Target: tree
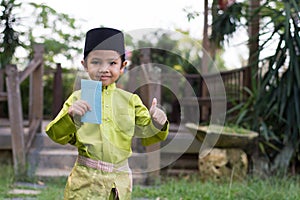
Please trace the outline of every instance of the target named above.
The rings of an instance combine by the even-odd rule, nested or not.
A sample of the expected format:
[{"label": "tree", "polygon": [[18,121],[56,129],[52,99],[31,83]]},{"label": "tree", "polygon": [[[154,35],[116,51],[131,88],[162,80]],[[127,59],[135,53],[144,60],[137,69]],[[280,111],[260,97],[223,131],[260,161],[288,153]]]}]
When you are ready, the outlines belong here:
[{"label": "tree", "polygon": [[[211,37],[210,42],[215,42],[217,47],[221,47],[224,41],[234,33],[239,26],[248,27],[249,32],[249,52],[248,65],[251,66],[252,74],[252,88],[245,88],[249,95],[248,102],[237,105],[233,110],[239,110],[239,114],[233,119],[236,124],[241,125],[259,132],[262,139],[260,145],[260,150],[265,154],[268,159],[269,172],[285,174],[293,158],[297,159],[297,154],[299,154],[300,132],[300,54],[299,18],[300,10],[300,4],[299,0],[279,0],[281,1],[267,0],[262,1],[256,0],[239,2],[222,0],[218,1],[218,11],[215,12],[216,0],[214,0],[212,10],[213,17]],[[271,46],[276,48],[267,56],[263,56],[265,52]]]},{"label": "tree", "polygon": [[[58,55],[62,55],[67,59],[71,59],[82,50],[78,46],[78,42],[81,41],[83,34],[80,30],[80,27],[75,19],[66,14],[56,12],[54,9],[44,4],[28,3],[23,2],[19,3],[15,0],[2,0],[0,5],[2,12],[0,16],[0,22],[2,29],[0,29],[1,33],[0,46],[0,59],[1,57],[0,67],[2,68],[14,59],[17,63],[20,58],[14,57],[17,48],[21,48],[28,53],[30,57],[32,54],[32,45],[35,43],[43,43],[46,51],[45,60],[48,65],[55,62],[54,57]],[[34,19],[33,23],[28,23],[27,18],[23,12],[20,11],[21,7],[29,10],[33,10],[33,14],[30,16],[30,20]]]},{"label": "tree", "polygon": [[[266,25],[271,24],[273,28],[269,38],[260,45],[260,52],[271,42],[276,41],[277,46],[274,54],[263,59],[266,63],[266,73],[262,75],[261,84],[258,91],[258,98],[255,107],[258,112],[259,120],[269,128],[265,132],[266,144],[272,144],[280,150],[278,152],[269,157],[271,163],[270,172],[284,174],[287,172],[290,162],[293,157],[297,159],[296,153],[299,154],[300,134],[300,34],[299,22],[300,8],[300,1],[286,0],[284,1],[266,1],[260,8],[260,12],[262,16],[268,19]],[[263,29],[262,34],[268,33]]]},{"label": "tree", "polygon": [[[217,64],[218,69],[226,69],[223,62],[219,62],[220,55],[223,51],[223,42],[225,41],[224,37],[225,35],[229,36],[235,32],[236,28],[240,23],[241,13],[240,4],[234,4],[233,9],[231,5],[234,1],[220,0],[213,0],[211,6],[208,0],[203,1],[204,9],[204,20],[203,31],[202,46],[203,58],[201,62],[202,73],[205,74],[210,72],[210,60]],[[187,17],[189,21],[199,16],[202,13],[195,11],[183,10],[187,13]],[[227,14],[233,12],[234,10],[235,14],[233,15]],[[211,14],[212,22],[209,19]],[[219,9],[222,7],[222,10]]]},{"label": "tree", "polygon": [[14,8],[16,8],[20,7],[20,4],[16,4],[14,0],[2,0],[0,6],[1,7],[3,11],[0,17],[0,24],[4,27],[1,34],[2,38],[3,38],[0,44],[0,68],[5,68],[3,67],[10,63],[17,47],[21,45],[19,39],[19,37],[20,33],[15,30],[12,24],[16,24],[17,22],[16,16],[12,12]]},{"label": "tree", "polygon": [[[257,0],[253,0],[250,5],[256,7],[247,13],[248,5],[244,3],[240,3],[241,9],[245,11],[243,17],[247,20],[245,25],[252,24],[248,21],[260,16],[262,25],[257,34],[251,34],[249,38],[250,48],[251,46],[248,64],[252,66],[253,73],[252,82],[254,87],[248,90],[251,95],[248,102],[242,106],[238,105],[240,112],[236,119],[236,123],[245,126],[259,132],[262,139],[260,147],[262,151],[269,160],[269,172],[276,173],[286,174],[292,158],[298,159],[296,155],[299,151],[300,129],[300,61],[300,57],[299,14],[300,2],[293,0],[276,1],[266,0],[259,5]],[[263,57],[259,55],[275,43],[275,51],[269,56]],[[236,12],[224,12],[218,20],[220,21],[225,14],[233,17]],[[220,37],[227,35],[229,33],[222,33]],[[258,68],[259,62],[262,67]],[[234,4],[231,6],[238,6]],[[235,26],[233,25],[233,32]]]},{"label": "tree", "polygon": [[[195,43],[201,44],[200,40],[193,39],[189,36],[189,32],[183,31],[177,28],[177,32],[180,33],[180,37],[175,39],[173,33],[167,31],[162,29],[163,30],[156,30],[145,35],[144,35],[142,39],[135,42],[129,42],[133,50],[134,48],[132,59],[133,65],[140,65],[139,57],[140,49],[142,48],[151,47],[151,58],[152,62],[160,64],[173,68],[176,66],[181,68],[180,72],[187,73],[198,73],[198,71],[194,68],[200,65],[201,58],[199,59],[198,51],[201,51],[200,46]],[[220,67],[224,67],[223,65]],[[222,63],[222,61],[219,62]]]}]

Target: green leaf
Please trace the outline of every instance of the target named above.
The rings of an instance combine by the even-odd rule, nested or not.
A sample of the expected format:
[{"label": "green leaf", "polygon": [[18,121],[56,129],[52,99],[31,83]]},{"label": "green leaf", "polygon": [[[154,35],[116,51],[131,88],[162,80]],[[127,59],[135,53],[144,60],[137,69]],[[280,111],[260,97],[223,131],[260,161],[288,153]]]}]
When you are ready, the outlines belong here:
[{"label": "green leaf", "polygon": [[266,154],[266,151],[262,142],[259,142],[259,148],[263,154]]},{"label": "green leaf", "polygon": [[238,120],[237,118],[236,124],[239,125],[247,114],[248,112],[248,110],[243,110],[239,115]]},{"label": "green leaf", "polygon": [[280,148],[276,147],[275,145],[270,142],[266,142],[265,144],[278,152],[280,152]]},{"label": "green leaf", "polygon": [[299,107],[300,97],[299,99],[300,88],[295,85],[293,88],[294,88],[294,98],[295,108],[294,112],[296,113],[296,122],[298,123],[296,123],[298,127],[299,130],[300,126],[300,105]]}]

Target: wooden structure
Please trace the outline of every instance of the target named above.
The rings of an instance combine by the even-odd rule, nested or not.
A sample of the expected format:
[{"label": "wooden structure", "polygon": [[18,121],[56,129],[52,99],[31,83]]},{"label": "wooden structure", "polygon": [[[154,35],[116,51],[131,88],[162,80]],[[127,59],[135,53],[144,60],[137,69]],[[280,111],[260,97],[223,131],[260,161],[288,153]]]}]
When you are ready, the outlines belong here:
[{"label": "wooden structure", "polygon": [[61,109],[64,102],[63,95],[63,87],[60,87],[63,85],[62,76],[62,68],[60,63],[57,63],[56,67],[56,71],[54,73],[54,78],[53,89],[54,87],[53,93],[53,97],[52,112],[52,116],[53,118],[58,114]]},{"label": "wooden structure", "polygon": [[[152,103],[153,98],[157,98],[157,103],[160,104],[161,100],[161,74],[158,72],[155,77],[153,76],[149,76],[149,70],[153,67],[151,63],[151,53],[150,49],[146,48],[147,49],[141,49],[141,57],[140,55],[141,69],[142,77],[145,79],[147,84],[142,86],[141,92],[143,92],[142,95],[142,99],[147,107],[150,108]],[[159,179],[160,173],[159,168],[160,170],[160,155],[159,151],[160,147],[160,143],[157,143],[146,147],[147,157],[147,171],[149,171],[148,177],[147,180],[148,184],[149,184],[153,183]]]},{"label": "wooden structure", "polygon": [[[13,159],[15,174],[18,175],[24,174],[26,169],[26,155],[37,132],[41,132],[41,125],[43,118],[43,60],[44,46],[39,44],[34,46],[34,55],[33,59],[23,71],[19,72],[15,65],[8,65],[5,70],[6,76],[6,93],[4,90],[4,84],[3,79],[4,75],[2,75],[0,99],[8,102],[8,108],[11,138]],[[20,86],[25,79],[30,78],[29,93],[29,107],[28,120],[24,121],[23,114]]]},{"label": "wooden structure", "polygon": [[[191,85],[192,89],[186,88],[180,88],[179,80],[177,79],[178,75],[170,74],[162,74],[162,83],[169,81],[172,83],[168,83],[169,86],[177,96],[172,99],[171,102],[178,102],[172,104],[172,113],[170,114],[172,122],[179,123],[181,119],[185,122],[190,122],[194,120],[190,118],[190,113],[195,112],[195,107],[198,106],[199,108],[199,123],[206,122],[210,120],[211,113],[212,99],[216,101],[225,102],[227,107],[227,110],[237,103],[243,102],[246,100],[247,96],[245,88],[250,88],[251,80],[251,74],[250,67],[243,67],[243,68],[220,72],[206,75],[196,74],[187,74],[183,75],[188,83],[185,85]],[[207,88],[208,84],[213,93],[214,94],[203,94],[203,91],[211,92]],[[183,107],[185,110],[184,116],[179,116],[181,115],[180,111]],[[218,94],[218,87],[220,90],[222,89],[219,84],[222,84],[222,87],[224,87],[224,92],[220,91]],[[164,98],[165,94],[162,94],[162,104],[166,101]],[[204,110],[207,112],[202,112]]]}]

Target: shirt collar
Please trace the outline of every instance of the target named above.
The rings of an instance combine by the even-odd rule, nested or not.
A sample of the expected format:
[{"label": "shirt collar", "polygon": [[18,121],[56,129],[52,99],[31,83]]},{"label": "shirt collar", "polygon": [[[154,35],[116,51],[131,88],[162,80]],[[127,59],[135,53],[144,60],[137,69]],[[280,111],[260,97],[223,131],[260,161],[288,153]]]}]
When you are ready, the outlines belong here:
[{"label": "shirt collar", "polygon": [[112,90],[116,89],[116,83],[113,83],[107,86],[102,87],[102,89],[103,91]]}]

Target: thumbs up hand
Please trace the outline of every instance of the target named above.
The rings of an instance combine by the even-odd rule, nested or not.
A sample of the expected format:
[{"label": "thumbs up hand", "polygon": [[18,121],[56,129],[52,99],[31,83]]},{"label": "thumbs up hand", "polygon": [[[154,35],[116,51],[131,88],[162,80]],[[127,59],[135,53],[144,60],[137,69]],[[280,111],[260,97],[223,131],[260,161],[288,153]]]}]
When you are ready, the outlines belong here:
[{"label": "thumbs up hand", "polygon": [[150,114],[152,118],[152,120],[153,120],[157,123],[163,126],[166,122],[167,121],[167,117],[165,113],[159,108],[157,106],[157,100],[155,97],[152,102],[152,104],[149,110]]}]

